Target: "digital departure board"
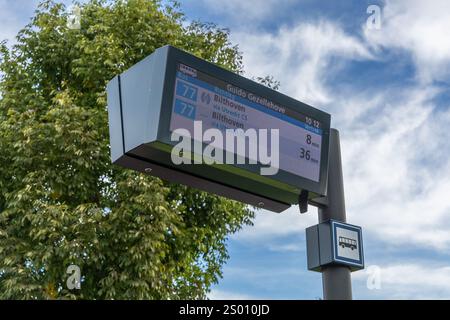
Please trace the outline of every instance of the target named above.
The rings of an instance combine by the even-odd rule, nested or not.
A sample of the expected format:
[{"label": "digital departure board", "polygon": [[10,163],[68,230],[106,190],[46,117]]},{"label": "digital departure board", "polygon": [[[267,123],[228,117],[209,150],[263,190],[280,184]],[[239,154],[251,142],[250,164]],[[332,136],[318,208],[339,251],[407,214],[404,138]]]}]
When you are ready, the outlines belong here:
[{"label": "digital departure board", "polygon": [[[273,211],[280,212],[306,198],[310,200],[325,195],[328,175],[328,153],[331,116],[327,113],[193,55],[171,46],[164,46],[113,79],[108,84],[108,108],[112,162],[121,166],[156,176],[169,181],[183,184]],[[214,149],[214,155],[206,153],[212,143],[205,140],[208,131],[220,134],[223,139],[213,138],[216,145],[222,139],[221,149],[227,161],[220,162],[197,161],[199,152],[202,160],[215,158],[219,149]],[[185,140],[194,146],[192,150],[178,152],[178,148]],[[192,162],[177,162],[180,158],[184,159],[186,154],[193,158]],[[200,122],[204,135],[195,132]],[[233,130],[237,135],[231,138],[226,134]],[[258,136],[257,146],[252,136],[255,131]],[[228,143],[233,139],[243,138],[235,144]],[[235,162],[228,162],[229,155],[236,158]],[[182,139],[188,135],[191,139]],[[242,140],[246,145],[242,148]]]},{"label": "digital departure board", "polygon": [[[217,128],[225,134],[225,129],[279,129],[279,169],[318,182],[320,177],[320,168],[322,140],[322,128],[320,122],[305,115],[282,106],[278,103],[262,97],[200,71],[192,67],[179,63],[177,67],[173,106],[170,127],[171,131],[181,128],[189,130],[194,138],[194,121],[202,121],[204,130],[211,128]],[[225,150],[238,154],[238,150],[226,150],[226,143],[224,143]],[[251,158],[247,147],[245,156]]]}]

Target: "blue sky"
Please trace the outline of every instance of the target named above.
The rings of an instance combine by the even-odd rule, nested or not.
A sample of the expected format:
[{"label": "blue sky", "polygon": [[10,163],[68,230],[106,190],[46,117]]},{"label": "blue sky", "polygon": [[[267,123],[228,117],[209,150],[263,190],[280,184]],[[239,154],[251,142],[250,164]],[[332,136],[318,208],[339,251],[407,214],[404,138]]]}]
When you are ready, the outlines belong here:
[{"label": "blue sky", "polygon": [[[354,298],[361,299],[450,298],[450,204],[446,200],[450,195],[450,36],[450,4],[447,0],[325,1],[305,0],[183,0],[180,4],[188,19],[213,22],[230,29],[232,42],[239,45],[244,57],[244,66],[247,77],[272,75],[281,82],[280,91],[332,114],[332,125],[340,130],[342,146],[348,222],[363,226],[367,270],[353,273]],[[317,223],[317,211],[313,208],[305,215],[299,215],[298,208],[294,207],[281,214],[259,211],[253,227],[247,227],[229,239],[230,259],[224,267],[224,278],[212,290],[210,298],[316,299],[322,296],[321,274],[306,271],[305,228]],[[33,12],[37,0],[0,0],[0,38],[12,38]],[[366,29],[367,7],[373,3],[382,9],[381,29],[377,30]],[[366,282],[379,275],[381,289],[369,289]]]}]

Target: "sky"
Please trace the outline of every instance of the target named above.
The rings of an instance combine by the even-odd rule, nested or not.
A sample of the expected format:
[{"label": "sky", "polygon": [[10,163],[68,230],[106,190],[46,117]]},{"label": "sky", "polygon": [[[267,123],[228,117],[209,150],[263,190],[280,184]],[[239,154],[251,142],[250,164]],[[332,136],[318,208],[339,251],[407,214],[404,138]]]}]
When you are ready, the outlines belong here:
[{"label": "sky", "polygon": [[[232,44],[238,45],[243,57],[245,76],[249,78],[270,75],[282,83],[279,91],[332,114],[332,127],[340,130],[347,214],[347,222],[363,227],[366,269],[352,274],[354,299],[450,299],[450,202],[445,201],[450,197],[450,5],[449,0],[344,0],[282,0],[180,0],[181,6],[188,19],[215,23],[230,30]],[[262,210],[257,213],[253,226],[246,227],[228,240],[230,259],[224,267],[223,279],[213,288],[209,296],[213,299],[318,299],[322,297],[321,274],[306,270],[305,228],[318,223],[317,210],[310,206],[308,213],[301,216],[297,206],[279,214]],[[18,30],[27,23],[38,0],[0,0],[0,39],[13,39]],[[366,12],[370,5],[378,5],[381,13],[379,28],[368,27],[367,20],[372,16]]]}]

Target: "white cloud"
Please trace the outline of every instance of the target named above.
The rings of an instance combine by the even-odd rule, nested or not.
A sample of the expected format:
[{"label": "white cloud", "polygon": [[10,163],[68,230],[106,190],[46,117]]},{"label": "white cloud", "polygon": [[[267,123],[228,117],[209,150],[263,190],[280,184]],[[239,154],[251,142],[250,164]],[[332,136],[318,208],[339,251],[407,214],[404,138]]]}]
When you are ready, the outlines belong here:
[{"label": "white cloud", "polygon": [[270,251],[279,252],[301,252],[306,250],[304,243],[289,243],[285,244],[269,244],[268,248]]},{"label": "white cloud", "polygon": [[235,43],[240,43],[240,48],[244,53],[244,64],[247,75],[252,76],[259,76],[272,75],[281,82],[283,92],[309,103],[323,105],[331,102],[331,95],[322,80],[336,73],[342,64],[355,59],[373,59],[371,53],[356,37],[346,34],[339,25],[328,21],[320,21],[313,24],[301,23],[294,27],[283,27],[274,34],[257,32],[253,33],[244,32],[231,34]]},{"label": "white cloud", "polygon": [[450,224],[445,218],[450,212],[450,205],[443,201],[450,190],[450,161],[444,154],[448,155],[450,135],[447,129],[450,118],[450,112],[443,112],[438,115],[434,114],[435,107],[430,100],[435,96],[435,89],[429,88],[405,88],[396,94],[391,94],[388,90],[384,99],[385,103],[377,108],[378,112],[369,118],[371,122],[353,123],[342,123],[344,130],[342,144],[347,201],[347,211],[351,221],[366,226],[366,230],[394,246],[409,244],[442,249],[450,246]]},{"label": "white cloud", "polygon": [[300,234],[304,233],[305,228],[317,222],[317,215],[312,213],[318,211],[310,206],[310,212],[307,214],[300,214],[298,207],[294,206],[282,213],[275,213],[265,210],[259,210],[254,221],[254,226],[246,227],[238,233],[232,236],[233,239],[248,241],[256,241],[258,242],[266,240],[268,241],[260,244],[268,246],[268,248],[273,250],[277,247],[270,241],[274,238],[280,237],[289,234]]},{"label": "white cloud", "polygon": [[[364,270],[352,273],[352,281],[355,300],[356,299],[450,299],[450,267],[422,260],[408,263],[394,263],[376,266],[379,271],[375,273],[370,265]],[[267,293],[277,287],[276,284],[286,284],[293,281],[299,284],[307,286],[315,283],[320,284],[320,275],[306,271],[302,268],[293,268],[280,266],[275,277],[273,271],[265,268],[226,268],[225,277],[234,279],[245,278],[245,286],[250,286]],[[239,292],[223,290],[215,287],[208,296],[211,300],[247,300],[264,299],[267,297],[251,295]],[[378,283],[380,287],[370,290],[366,284]],[[379,282],[375,281],[374,275],[378,277]]]},{"label": "white cloud", "polygon": [[375,47],[392,49],[393,48],[403,50],[411,55],[416,65],[418,74],[418,79],[425,83],[434,80],[441,80],[446,78],[450,73],[450,42],[448,32],[450,29],[450,2],[447,0],[435,0],[431,1],[413,0],[386,0],[386,4],[383,10],[381,30],[365,30],[365,34],[368,41]]},{"label": "white cloud", "polygon": [[[442,249],[450,247],[450,219],[446,218],[450,212],[450,205],[445,202],[450,186],[450,158],[450,132],[447,128],[450,121],[450,111],[437,111],[434,99],[442,92],[437,88],[420,81],[407,86],[385,87],[361,92],[351,88],[341,93],[328,83],[340,71],[340,67],[354,60],[368,60],[377,59],[364,40],[346,33],[335,23],[323,21],[308,24],[301,23],[289,29],[282,27],[275,33],[235,33],[234,37],[244,54],[244,64],[248,75],[253,76],[269,74],[282,81],[282,92],[332,113],[333,123],[341,132],[346,194],[347,214],[350,222],[364,226],[365,232],[393,247],[407,245]],[[263,240],[269,243],[271,238],[300,233],[309,225],[317,223],[316,209],[306,215],[300,215],[297,208],[292,208],[283,214],[264,213],[258,214],[253,228],[246,228],[235,238]],[[438,59],[434,62],[444,71],[447,63],[445,59]],[[406,48],[414,54],[416,47]],[[423,65],[418,61],[418,71]]]},{"label": "white cloud", "polygon": [[[380,267],[379,278],[381,288],[374,290],[360,291],[361,295],[367,297],[382,297],[386,299],[450,299],[450,267],[446,266],[437,266],[432,264],[414,263],[396,264]],[[359,287],[365,287],[370,274],[361,271],[353,274],[353,278]]]}]

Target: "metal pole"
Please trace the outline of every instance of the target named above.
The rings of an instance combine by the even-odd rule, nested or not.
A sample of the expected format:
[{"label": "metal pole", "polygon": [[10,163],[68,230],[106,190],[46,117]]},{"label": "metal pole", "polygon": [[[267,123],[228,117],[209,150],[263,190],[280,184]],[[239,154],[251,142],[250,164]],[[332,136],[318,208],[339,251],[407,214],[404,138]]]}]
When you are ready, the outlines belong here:
[{"label": "metal pole", "polygon": [[[323,208],[319,208],[319,223],[327,221],[331,219],[343,222],[346,222],[346,217],[344,191],[342,168],[340,144],[339,131],[335,129],[330,129],[329,164],[327,194],[328,205]],[[325,266],[322,273],[323,290],[324,300],[352,300],[351,273],[349,268],[345,266]]]}]

